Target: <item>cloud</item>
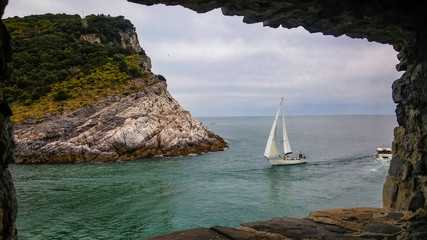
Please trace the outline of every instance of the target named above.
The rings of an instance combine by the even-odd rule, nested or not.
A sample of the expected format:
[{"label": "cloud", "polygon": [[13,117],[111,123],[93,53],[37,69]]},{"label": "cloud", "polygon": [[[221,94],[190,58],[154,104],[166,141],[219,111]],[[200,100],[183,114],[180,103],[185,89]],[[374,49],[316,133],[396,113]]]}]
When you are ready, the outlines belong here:
[{"label": "cloud", "polygon": [[168,80],[169,91],[180,103],[195,116],[236,115],[273,115],[279,98],[284,95],[293,114],[365,114],[386,113],[393,114],[394,105],[391,99],[391,83],[402,75],[394,70],[397,63],[396,53],[391,46],[345,37],[337,38],[320,34],[311,34],[301,28],[291,29],[273,29],[257,24],[244,24],[241,17],[223,16],[220,10],[215,10],[205,14],[198,14],[182,7],[146,6],[115,0],[83,0],[65,1],[41,0],[34,2],[19,0],[10,1],[5,16],[38,14],[42,13],[97,14],[123,15],[135,25],[141,45],[152,60],[153,72],[164,75]]},{"label": "cloud", "polygon": [[157,42],[152,45],[153,49],[157,50],[159,57],[155,60],[165,62],[185,62],[189,64],[196,62],[194,61],[211,62],[238,60],[255,54],[261,49],[253,48],[241,38],[231,39],[228,40],[220,38],[201,38],[191,42],[183,40],[174,42],[172,46],[170,42]]}]

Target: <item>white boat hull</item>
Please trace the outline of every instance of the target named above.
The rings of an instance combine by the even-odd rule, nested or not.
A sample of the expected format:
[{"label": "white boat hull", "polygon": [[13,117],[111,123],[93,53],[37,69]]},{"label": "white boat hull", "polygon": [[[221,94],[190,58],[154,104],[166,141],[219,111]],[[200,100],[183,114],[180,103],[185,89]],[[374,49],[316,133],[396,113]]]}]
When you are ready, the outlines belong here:
[{"label": "white boat hull", "polygon": [[387,159],[391,160],[392,158],[392,154],[376,154],[376,157],[379,159]]},{"label": "white boat hull", "polygon": [[382,161],[387,162],[391,161],[392,157],[393,156],[387,156],[381,155],[383,156],[376,156],[376,158],[378,161]]},{"label": "white boat hull", "polygon": [[307,162],[308,161],[304,158],[288,158],[286,159],[268,159],[269,163],[273,165],[292,165],[303,164]]}]

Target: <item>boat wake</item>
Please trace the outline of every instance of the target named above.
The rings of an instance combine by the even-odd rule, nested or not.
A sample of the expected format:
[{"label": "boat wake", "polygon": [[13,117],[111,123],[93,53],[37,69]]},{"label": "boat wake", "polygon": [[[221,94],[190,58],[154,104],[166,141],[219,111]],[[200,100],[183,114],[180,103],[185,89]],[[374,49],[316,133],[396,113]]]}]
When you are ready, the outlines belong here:
[{"label": "boat wake", "polygon": [[361,155],[363,156],[346,157],[327,159],[310,159],[310,165],[327,165],[338,164],[340,165],[348,163],[361,162],[368,162],[373,160],[372,155]]}]

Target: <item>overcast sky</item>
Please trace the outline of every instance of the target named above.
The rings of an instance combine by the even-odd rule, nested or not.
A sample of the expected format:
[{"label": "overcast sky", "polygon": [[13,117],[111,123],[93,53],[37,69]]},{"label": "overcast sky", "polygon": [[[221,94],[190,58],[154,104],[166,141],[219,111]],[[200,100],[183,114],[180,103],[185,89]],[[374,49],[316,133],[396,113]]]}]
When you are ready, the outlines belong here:
[{"label": "overcast sky", "polygon": [[337,38],[320,34],[311,34],[302,28],[292,29],[262,27],[261,23],[248,25],[242,22],[242,17],[223,16],[219,9],[201,15],[182,7],[148,6],[131,3],[124,0],[10,0],[3,18],[48,13],[61,13],[85,15],[94,14],[109,14],[113,16],[121,15],[130,20],[136,28],[141,46],[152,60],[152,72],[166,76],[169,91],[176,100],[195,117],[210,116],[270,116],[274,115],[282,95],[287,105],[287,113],[291,115],[370,114],[394,114],[395,105],[391,97],[391,83],[402,75],[394,69],[398,61],[392,46],[369,42],[363,39],[351,39],[344,36]]}]

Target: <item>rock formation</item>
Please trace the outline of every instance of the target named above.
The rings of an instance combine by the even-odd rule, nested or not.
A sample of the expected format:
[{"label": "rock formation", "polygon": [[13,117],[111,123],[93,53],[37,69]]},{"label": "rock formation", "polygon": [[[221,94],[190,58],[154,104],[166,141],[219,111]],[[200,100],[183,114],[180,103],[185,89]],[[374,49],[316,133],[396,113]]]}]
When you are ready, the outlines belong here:
[{"label": "rock formation", "polygon": [[[129,47],[131,48],[136,52],[140,52],[142,49],[140,45],[135,31],[121,31],[119,32],[121,39],[120,43],[123,48]],[[88,34],[83,34],[79,37],[83,40],[87,41],[91,43],[96,43],[100,44],[101,40],[99,36],[98,37],[95,33],[92,33]]]},{"label": "rock formation", "polygon": [[[79,63],[56,65],[60,70],[53,67],[43,72],[54,75],[59,71],[68,73],[70,68],[76,69],[69,77],[55,78],[56,82],[46,95],[30,101],[27,105],[10,97],[15,105],[15,114],[29,113],[15,122],[15,163],[56,163],[101,162],[134,159],[140,157],[167,156],[175,156],[223,150],[227,145],[223,139],[213,133],[181,107],[167,91],[166,78],[151,73],[151,61],[140,46],[134,26],[123,17],[109,17],[102,15],[90,15],[83,19],[74,15],[46,14],[37,16],[9,19],[5,26],[11,26],[12,37],[19,43],[21,31],[15,31],[14,24],[24,22],[38,27],[39,18],[50,22],[49,27],[39,26],[41,29],[51,27],[58,38],[68,37],[62,44],[67,44],[73,40],[80,44],[70,44],[68,58],[73,59],[79,57],[84,60]],[[74,29],[64,28],[54,28],[57,24],[68,21],[78,26]],[[38,115],[30,110],[44,104],[51,106]],[[14,44],[17,57],[25,50],[19,47],[28,42]],[[16,62],[12,61],[15,71],[21,74],[26,74]],[[39,44],[35,44],[30,47],[33,52],[41,52]],[[61,48],[52,52],[49,56],[60,55]],[[32,34],[43,35],[43,31],[27,31]],[[95,59],[103,64],[90,64]],[[86,48],[90,48],[95,52],[87,53]],[[33,36],[33,41],[37,42],[37,38]],[[33,75],[27,78],[35,79]],[[8,86],[6,90],[13,91]],[[98,92],[107,92],[99,95]],[[40,67],[36,65],[32,68]]]},{"label": "rock formation", "polygon": [[15,162],[20,163],[63,163],[86,162],[98,162],[134,159],[138,157],[169,156],[175,156],[223,150],[226,146],[225,141],[206,128],[204,124],[194,118],[177,103],[167,91],[165,81],[157,83],[141,91],[122,98],[116,97],[109,97],[108,101],[98,104],[90,105],[61,117],[51,117],[41,123],[35,124],[32,120],[15,126],[15,137],[16,141]]},{"label": "rock formation", "polygon": [[363,207],[359,208],[348,208],[317,211],[302,219],[288,217],[274,218],[267,221],[263,221],[244,223],[238,228],[233,228],[220,226],[216,226],[209,228],[201,228],[193,229],[172,233],[167,235],[149,238],[151,240],[188,240],[209,239],[232,240],[277,240],[300,239],[340,239],[351,240],[374,239],[424,239],[427,234],[427,216],[415,214],[411,212],[400,212],[388,211],[378,208]]}]

